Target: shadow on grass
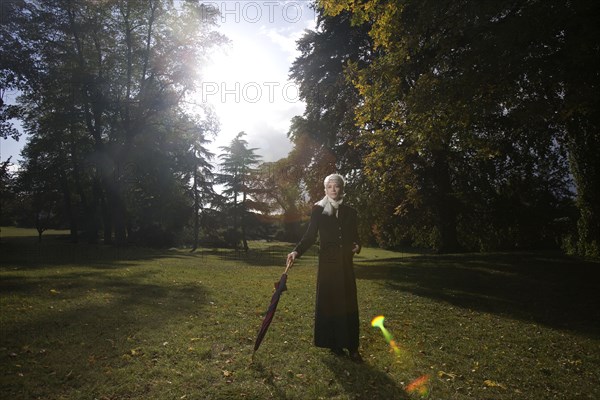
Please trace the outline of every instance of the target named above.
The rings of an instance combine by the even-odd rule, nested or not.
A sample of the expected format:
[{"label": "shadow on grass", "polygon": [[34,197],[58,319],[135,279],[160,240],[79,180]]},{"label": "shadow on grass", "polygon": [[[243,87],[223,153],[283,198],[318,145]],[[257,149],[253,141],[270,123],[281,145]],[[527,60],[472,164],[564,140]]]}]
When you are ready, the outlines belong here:
[{"label": "shadow on grass", "polygon": [[503,315],[522,320],[543,324],[554,328],[565,329],[596,337],[600,334],[600,327],[597,322],[600,317],[600,264],[578,260],[557,254],[549,253],[502,253],[504,254],[473,255],[469,254],[440,256],[431,255],[408,258],[391,258],[380,260],[367,260],[357,264],[356,273],[358,279],[379,280],[392,289],[430,298],[464,308]]},{"label": "shadow on grass", "polygon": [[[75,244],[68,241],[68,237],[64,235],[48,235],[41,243],[37,243],[37,238],[24,236],[3,237],[0,246],[2,253],[1,267],[34,269],[57,265],[82,264],[99,268],[124,267],[139,261],[166,258],[195,258],[199,264],[209,258],[216,259],[226,264],[254,266],[259,267],[285,266],[287,255],[293,248],[294,244],[259,242],[253,242],[248,252],[241,249],[203,249],[190,253],[160,249],[142,248],[134,246],[120,246],[96,244]],[[315,245],[303,258],[316,256],[318,250]]]},{"label": "shadow on grass", "polygon": [[250,365],[250,369],[254,372],[255,376],[262,381],[262,383],[268,387],[269,397],[274,399],[283,400],[288,399],[285,393],[276,382],[277,379],[271,368],[265,367],[265,365],[260,361],[253,360]]},{"label": "shadow on grass", "polygon": [[[25,277],[14,274],[4,274],[0,283],[0,290],[7,299],[16,295],[24,300],[4,306],[2,312],[6,312],[2,328],[0,362],[2,373],[0,384],[8,398],[57,398],[59,392],[95,387],[102,382],[110,380],[110,369],[123,367],[132,362],[147,362],[165,357],[162,343],[175,341],[168,328],[174,324],[187,323],[191,316],[200,319],[206,316],[207,292],[203,286],[193,283],[153,283],[152,273],[130,272],[121,277],[112,270],[95,269],[89,273],[82,272],[47,274],[41,277]],[[32,378],[37,382],[13,378],[18,375]]]},{"label": "shadow on grass", "polygon": [[[36,318],[28,318],[13,328],[3,326],[3,338],[16,338],[15,334],[26,332],[34,335],[41,332],[48,336],[56,328],[61,329],[68,326],[89,326],[90,333],[130,327],[134,329],[151,329],[164,326],[167,321],[181,315],[185,316],[198,313],[207,304],[207,294],[205,289],[197,284],[168,284],[162,285],[144,282],[151,278],[152,273],[132,273],[120,278],[97,270],[86,274],[79,272],[63,273],[35,278],[4,274],[0,283],[3,296],[26,295],[34,305],[30,308],[36,313]],[[37,303],[48,310],[35,310]],[[22,312],[29,312],[25,307]]]},{"label": "shadow on grass", "polygon": [[[294,248],[294,244],[287,244],[278,242],[273,244],[265,243],[257,247],[250,248],[247,252],[242,249],[224,249],[204,250],[195,254],[215,256],[225,262],[229,262],[235,264],[242,264],[250,266],[263,267],[267,267],[280,266],[285,267],[287,256]],[[318,246],[313,246],[303,257],[303,259],[312,256],[316,256]]]},{"label": "shadow on grass", "polygon": [[132,246],[117,246],[97,244],[77,244],[69,242],[64,236],[48,236],[40,243],[30,237],[3,237],[0,246],[2,257],[0,267],[11,269],[41,269],[58,265],[83,265],[101,268],[124,267],[135,261],[150,260],[167,257],[172,257],[175,253],[164,250],[143,248]]},{"label": "shadow on grass", "polygon": [[401,400],[410,398],[385,372],[374,368],[365,363],[357,364],[346,358],[342,358],[333,356],[325,357],[321,360],[334,374],[338,383],[342,386],[350,398],[363,400],[386,399],[396,399]]}]

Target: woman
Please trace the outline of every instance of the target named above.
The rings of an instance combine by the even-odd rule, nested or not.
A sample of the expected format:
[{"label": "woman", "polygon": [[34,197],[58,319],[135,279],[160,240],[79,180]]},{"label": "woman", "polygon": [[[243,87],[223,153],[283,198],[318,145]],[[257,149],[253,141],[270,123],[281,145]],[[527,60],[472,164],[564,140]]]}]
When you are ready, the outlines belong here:
[{"label": "woman", "polygon": [[356,210],[343,204],[344,190],[344,179],[339,174],[331,174],[324,179],[325,197],[313,206],[309,225],[305,234],[292,252],[287,255],[288,264],[292,263],[310,248],[318,236],[320,241],[314,334],[314,342],[317,347],[328,348],[337,355],[344,355],[344,349],[348,350],[350,357],[360,363],[362,359],[358,351],[359,343],[359,320],[356,285],[353,267],[353,256],[361,251],[358,236]]}]

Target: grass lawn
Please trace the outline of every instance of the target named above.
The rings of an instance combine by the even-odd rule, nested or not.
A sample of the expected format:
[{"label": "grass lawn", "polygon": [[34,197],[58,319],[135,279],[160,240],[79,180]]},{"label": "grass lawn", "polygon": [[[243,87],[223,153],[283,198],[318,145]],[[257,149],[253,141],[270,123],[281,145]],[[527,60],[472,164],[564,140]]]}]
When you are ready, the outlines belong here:
[{"label": "grass lawn", "polygon": [[[36,232],[2,228],[0,249],[0,392],[5,399],[370,399],[599,399],[600,391],[600,265],[548,253],[514,253],[439,255],[408,254],[366,248],[355,260],[361,317],[361,351],[366,363],[359,365],[311,345],[315,287],[315,251],[298,261],[289,273],[288,291],[283,294],[273,322],[258,352],[251,358],[255,337],[291,244],[253,242],[249,254],[226,250],[206,249],[197,252],[72,244],[55,231],[38,244]],[[400,351],[394,353],[379,330],[370,326],[371,318],[384,314],[386,327],[393,336]],[[421,377],[425,383],[412,392],[410,384]]]}]

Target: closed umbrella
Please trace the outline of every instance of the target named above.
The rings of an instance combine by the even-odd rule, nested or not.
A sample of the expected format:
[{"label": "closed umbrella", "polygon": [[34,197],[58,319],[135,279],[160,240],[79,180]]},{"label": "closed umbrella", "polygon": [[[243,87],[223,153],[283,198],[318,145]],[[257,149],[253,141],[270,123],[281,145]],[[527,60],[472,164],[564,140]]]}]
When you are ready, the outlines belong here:
[{"label": "closed umbrella", "polygon": [[272,321],[277,308],[278,303],[281,295],[283,291],[287,290],[286,284],[287,278],[287,272],[294,262],[289,262],[286,267],[286,268],[279,281],[274,283],[275,291],[272,296],[270,304],[267,310],[256,339],[254,347],[254,352],[257,351]]}]

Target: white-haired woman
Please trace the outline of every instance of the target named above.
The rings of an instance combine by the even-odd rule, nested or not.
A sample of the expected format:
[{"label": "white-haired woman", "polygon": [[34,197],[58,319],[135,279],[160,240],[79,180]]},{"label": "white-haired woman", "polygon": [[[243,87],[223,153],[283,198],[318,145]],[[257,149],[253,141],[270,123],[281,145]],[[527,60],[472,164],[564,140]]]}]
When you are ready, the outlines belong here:
[{"label": "white-haired woman", "polygon": [[343,203],[345,183],[343,177],[337,174],[331,174],[324,179],[325,197],[313,206],[308,228],[299,243],[287,257],[288,263],[292,263],[310,248],[315,242],[318,235],[320,240],[314,335],[314,342],[317,347],[328,348],[337,355],[344,355],[346,350],[354,361],[361,362],[362,359],[358,351],[359,343],[359,320],[356,284],[353,266],[353,256],[361,251],[358,235],[356,210]]}]

